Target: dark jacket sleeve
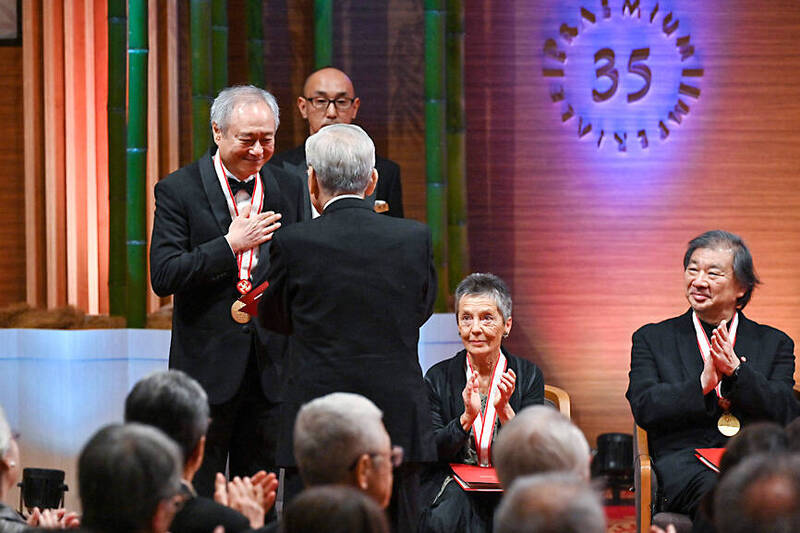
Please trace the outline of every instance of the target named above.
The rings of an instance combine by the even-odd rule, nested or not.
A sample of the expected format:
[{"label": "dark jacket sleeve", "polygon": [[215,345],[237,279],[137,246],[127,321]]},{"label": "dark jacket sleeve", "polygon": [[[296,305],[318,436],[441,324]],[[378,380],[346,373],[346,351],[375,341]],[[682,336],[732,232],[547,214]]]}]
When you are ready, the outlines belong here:
[{"label": "dark jacket sleeve", "polygon": [[154,292],[160,296],[165,296],[215,281],[222,277],[231,275],[236,269],[236,258],[224,236],[220,235],[194,247],[190,246],[190,217],[188,211],[191,207],[186,205],[176,186],[177,180],[169,179],[155,184],[155,211],[150,254],[150,267],[151,281]]},{"label": "dark jacket sleeve", "polygon": [[636,423],[647,430],[667,425],[677,428],[685,426],[693,427],[697,421],[712,415],[717,403],[713,391],[704,396],[698,375],[678,380],[666,381],[660,374],[657,359],[665,349],[659,344],[662,335],[656,335],[656,329],[661,325],[649,325],[641,328],[633,334],[630,370],[629,375],[629,386],[626,394]]},{"label": "dark jacket sleeve", "polygon": [[261,299],[258,306],[258,318],[263,328],[289,336],[293,332],[291,318],[287,255],[284,249],[280,234],[276,233],[272,240],[270,248],[270,263],[267,278],[269,285]]},{"label": "dark jacket sleeve", "polygon": [[793,391],[794,381],[793,377],[795,364],[793,341],[783,332],[762,326],[769,331],[771,340],[764,339],[764,344],[768,345],[765,352],[773,356],[771,367],[766,375],[758,370],[754,364],[743,363],[740,371],[735,381],[725,380],[723,384],[723,392],[746,417],[753,420],[766,419],[785,425],[798,416],[798,404]]},{"label": "dark jacket sleeve", "polygon": [[453,408],[453,399],[457,396],[461,402],[461,390],[454,391],[457,386],[457,382],[451,371],[454,364],[453,359],[459,358],[460,353],[453,358],[438,363],[425,374],[425,381],[431,407],[434,435],[439,462],[458,462],[461,458],[461,453],[469,438],[469,432],[463,429],[460,422],[461,413]]}]

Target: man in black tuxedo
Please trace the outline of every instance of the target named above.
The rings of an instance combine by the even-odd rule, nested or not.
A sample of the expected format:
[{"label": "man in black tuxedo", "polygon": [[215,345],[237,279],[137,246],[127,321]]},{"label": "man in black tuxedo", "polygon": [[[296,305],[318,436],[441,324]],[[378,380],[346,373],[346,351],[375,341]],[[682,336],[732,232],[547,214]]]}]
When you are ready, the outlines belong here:
[{"label": "man in black tuxedo", "polygon": [[[297,98],[297,106],[303,118],[307,120],[309,127],[309,135],[313,135],[323,127],[332,124],[351,124],[356,117],[360,106],[360,99],[356,97],[352,81],[343,71],[334,68],[326,67],[313,72],[306,80],[303,87],[303,94]],[[400,175],[400,167],[394,162],[376,155],[375,167],[378,172],[379,180],[374,192],[367,195],[367,199],[374,204],[375,211],[395,217],[403,217],[402,193]],[[291,150],[276,154],[269,163],[299,176],[305,181],[307,169],[305,149],[304,143]],[[307,199],[304,213],[305,219],[316,218],[320,214]]]},{"label": "man in black tuxedo", "polygon": [[311,201],[322,214],[319,218],[282,229],[272,241],[269,280],[270,284],[259,305],[259,318],[265,327],[290,336],[278,457],[279,465],[295,465],[292,453],[292,431],[297,410],[307,401],[334,392],[354,392],[370,399],[383,411],[385,424],[393,443],[402,446],[409,463],[396,471],[396,514],[400,531],[415,531],[418,514],[417,495],[418,463],[435,459],[429,404],[418,360],[417,346],[420,327],[432,313],[436,290],[430,231],[420,222],[377,215],[365,197],[372,193],[378,180],[374,165],[374,144],[362,129],[354,125],[337,124],[323,128],[306,142]]},{"label": "man in black tuxedo", "polygon": [[169,367],[182,370],[200,382],[209,395],[212,421],[208,431],[205,459],[195,478],[195,487],[200,495],[211,496],[216,472],[224,472],[228,455],[230,475],[251,475],[260,469],[274,470],[275,430],[278,414],[279,389],[278,376],[287,339],[267,332],[236,307],[237,298],[266,279],[269,262],[269,241],[280,226],[300,220],[305,192],[302,181],[273,167],[262,167],[274,152],[274,137],[279,123],[278,106],[271,94],[253,86],[225,88],[214,101],[211,111],[212,132],[218,150],[167,176],[155,188],[156,207],[150,256],[151,278],[154,291],[160,296],[175,295]]},{"label": "man in black tuxedo", "polygon": [[694,458],[694,448],[723,447],[730,436],[736,433],[740,425],[759,420],[769,420],[785,424],[798,415],[798,407],[793,395],[794,342],[782,331],[748,320],[742,312],[758,282],[750,252],[740,237],[724,231],[709,231],[691,240],[684,257],[685,290],[691,309],[681,316],[645,326],[634,333],[627,395],[636,423],[646,430],[660,483],[662,510],[694,515],[700,499],[716,483],[716,474]]}]

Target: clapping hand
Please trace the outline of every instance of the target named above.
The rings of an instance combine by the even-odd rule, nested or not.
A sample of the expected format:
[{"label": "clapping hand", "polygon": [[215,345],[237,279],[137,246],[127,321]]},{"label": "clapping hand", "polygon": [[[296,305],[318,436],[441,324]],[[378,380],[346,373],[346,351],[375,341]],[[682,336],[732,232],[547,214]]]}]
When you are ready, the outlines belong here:
[{"label": "clapping hand", "polygon": [[501,377],[501,380],[494,398],[494,406],[500,420],[501,424],[506,423],[516,415],[508,402],[515,389],[516,375],[512,369],[508,369]]}]

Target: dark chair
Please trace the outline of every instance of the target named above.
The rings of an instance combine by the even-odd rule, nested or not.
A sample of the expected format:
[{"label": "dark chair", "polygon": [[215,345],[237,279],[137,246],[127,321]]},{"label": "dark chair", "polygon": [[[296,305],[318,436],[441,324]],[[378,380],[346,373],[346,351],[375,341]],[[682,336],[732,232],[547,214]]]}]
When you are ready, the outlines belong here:
[{"label": "dark chair", "polygon": [[20,513],[24,507],[30,510],[36,507],[43,509],[55,509],[63,507],[64,493],[69,489],[64,482],[65,472],[61,470],[34,468],[24,468],[22,482],[18,483],[20,489]]},{"label": "dark chair", "polygon": [[629,491],[633,483],[633,439],[631,434],[617,433],[605,433],[597,436],[597,452],[592,459],[591,470],[592,478],[602,478],[606,487],[610,488],[612,497],[607,503],[611,505],[619,505],[623,504],[620,494],[620,490]]}]

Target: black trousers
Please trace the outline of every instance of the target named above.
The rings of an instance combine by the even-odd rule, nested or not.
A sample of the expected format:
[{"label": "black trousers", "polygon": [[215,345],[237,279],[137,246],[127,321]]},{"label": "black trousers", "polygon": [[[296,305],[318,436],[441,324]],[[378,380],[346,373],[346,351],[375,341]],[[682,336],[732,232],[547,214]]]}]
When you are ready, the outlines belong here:
[{"label": "black trousers", "polygon": [[279,403],[270,402],[265,396],[261,387],[259,369],[252,352],[246,372],[238,392],[227,402],[210,406],[211,422],[207,434],[204,460],[193,481],[194,487],[200,496],[213,497],[215,476],[217,472],[225,473],[226,464],[228,464],[230,477],[239,476],[251,476],[261,469],[277,473],[275,458],[277,439],[277,428],[279,413]]}]

